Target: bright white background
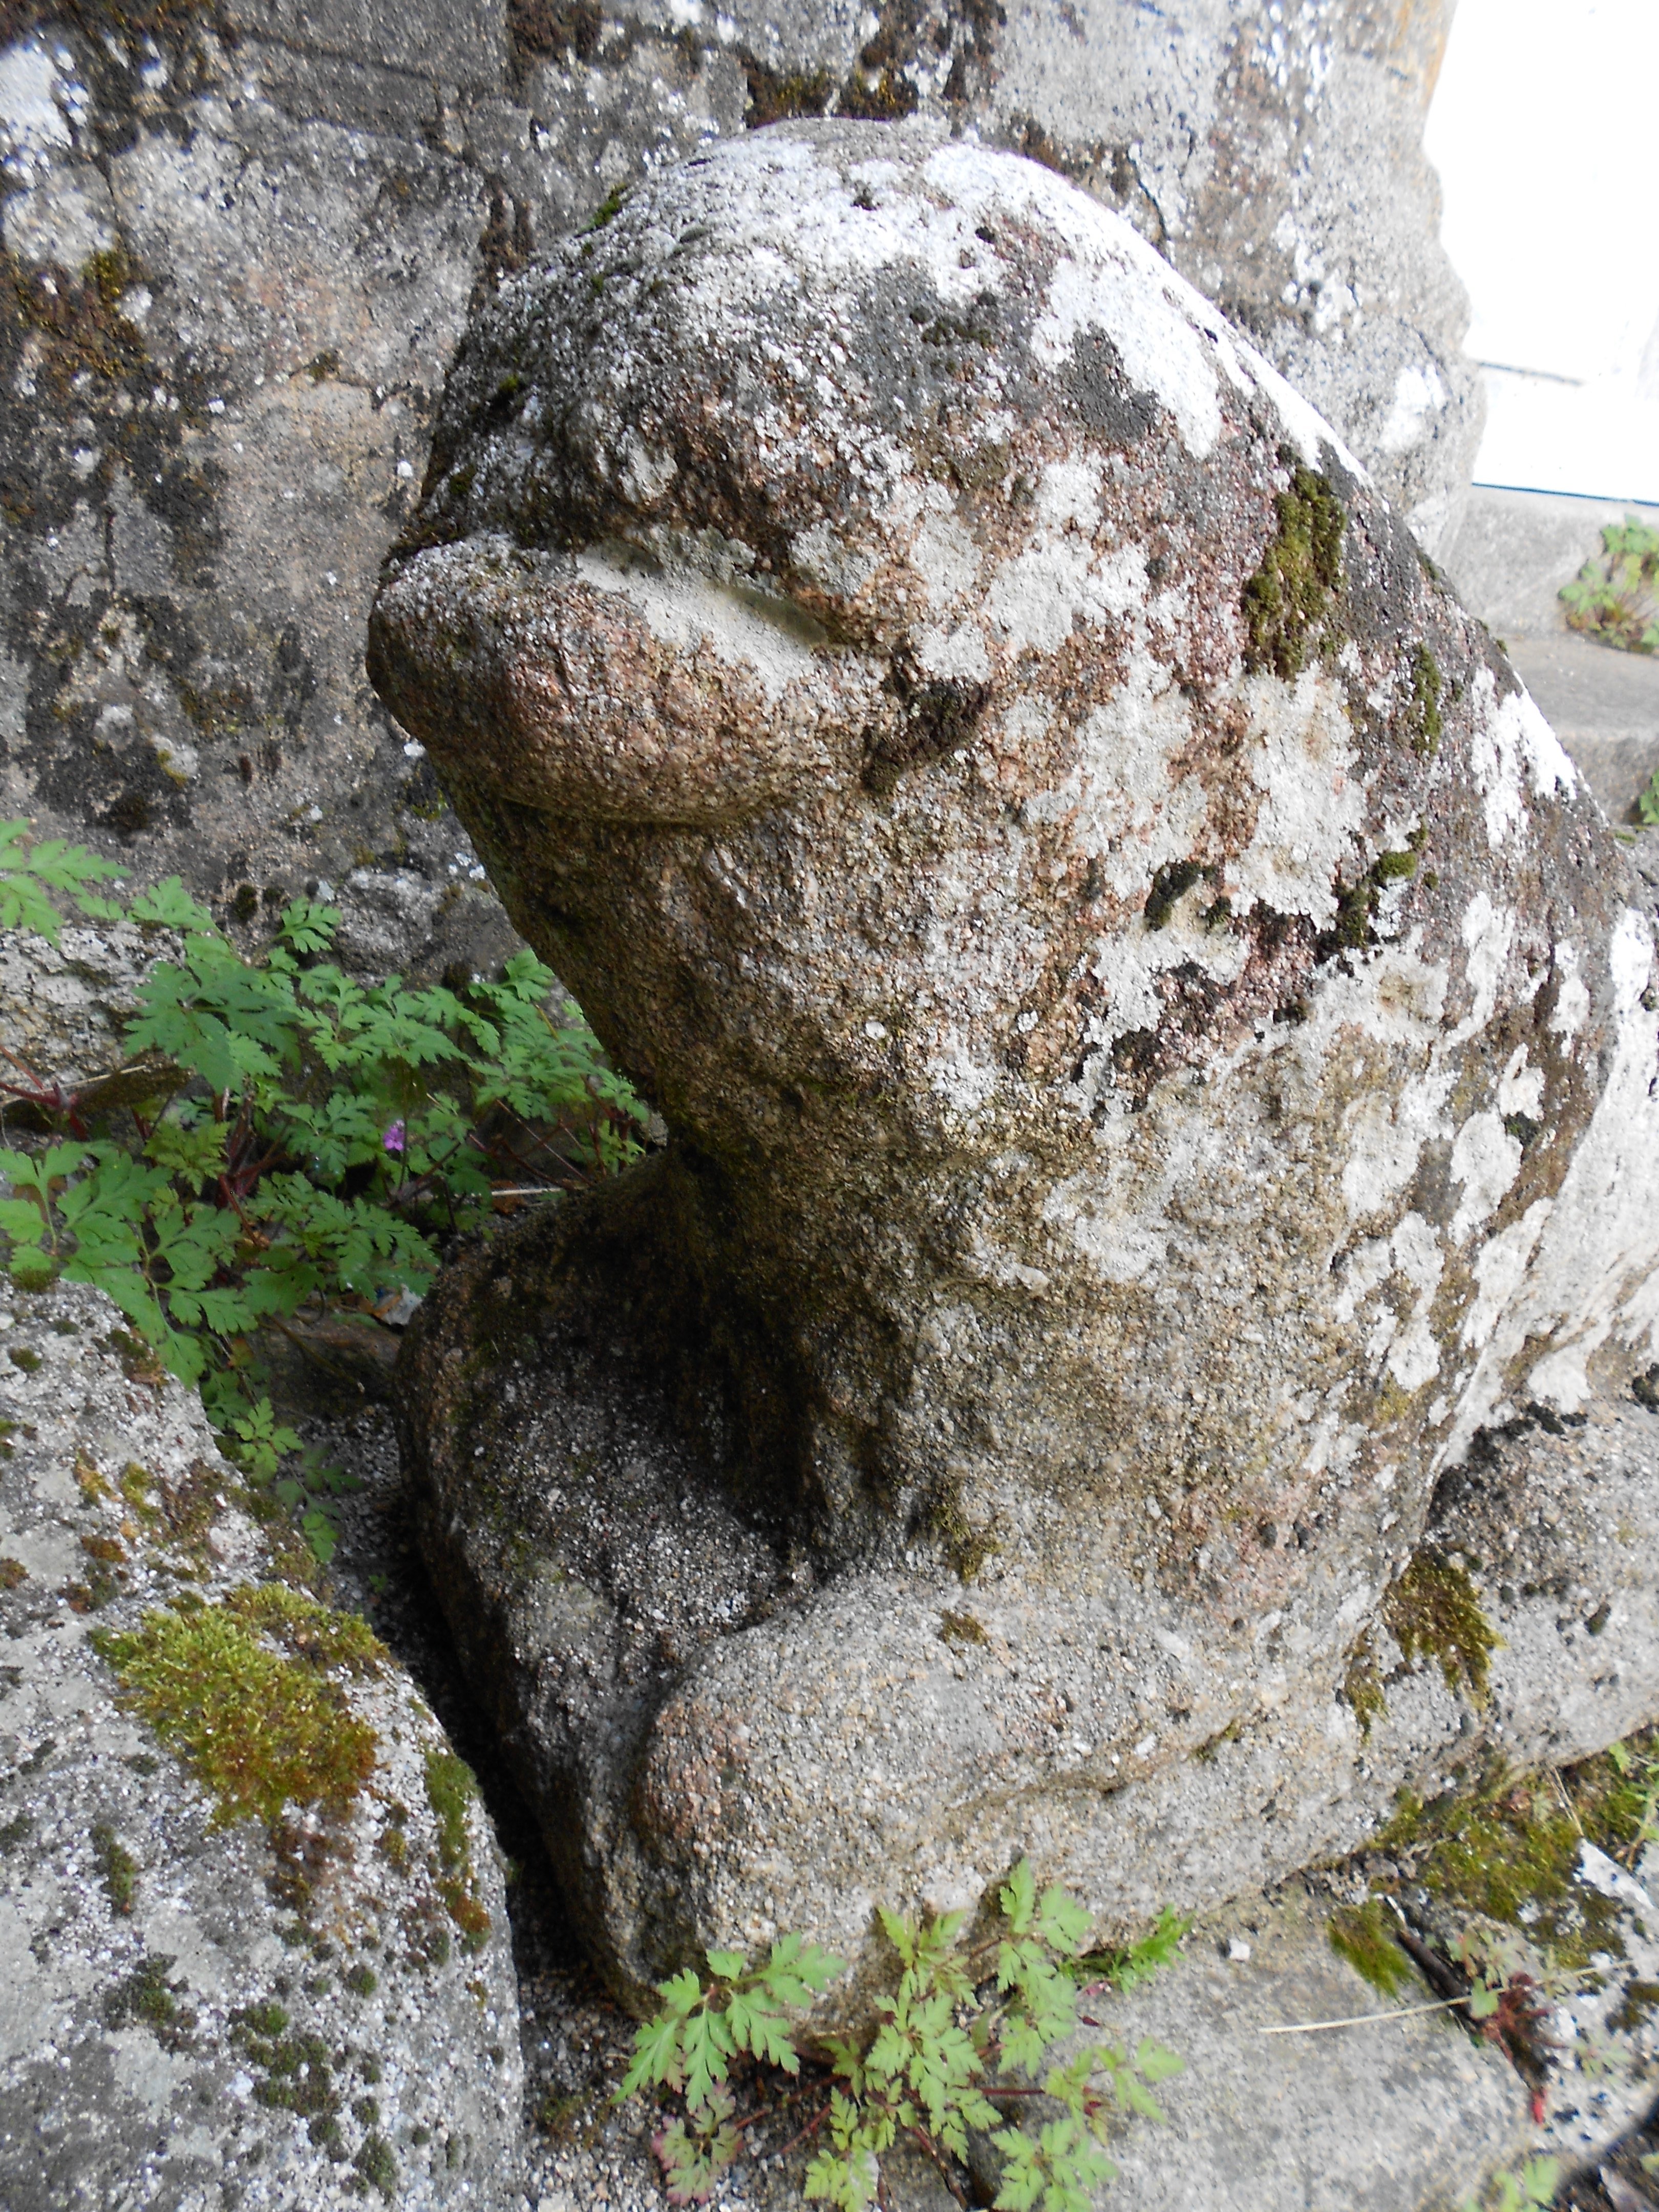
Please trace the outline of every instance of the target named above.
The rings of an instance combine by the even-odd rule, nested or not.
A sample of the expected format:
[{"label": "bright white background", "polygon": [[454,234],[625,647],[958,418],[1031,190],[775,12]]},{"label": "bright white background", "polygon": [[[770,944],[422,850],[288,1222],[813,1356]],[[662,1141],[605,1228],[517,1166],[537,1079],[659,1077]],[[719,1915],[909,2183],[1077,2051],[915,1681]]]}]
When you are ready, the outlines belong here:
[{"label": "bright white background", "polygon": [[1489,423],[1474,471],[1476,481],[1619,499],[1659,501],[1659,0],[1459,0],[1443,67],[1430,112],[1426,146],[1443,180],[1445,247],[1472,297],[1468,353],[1486,366]]}]

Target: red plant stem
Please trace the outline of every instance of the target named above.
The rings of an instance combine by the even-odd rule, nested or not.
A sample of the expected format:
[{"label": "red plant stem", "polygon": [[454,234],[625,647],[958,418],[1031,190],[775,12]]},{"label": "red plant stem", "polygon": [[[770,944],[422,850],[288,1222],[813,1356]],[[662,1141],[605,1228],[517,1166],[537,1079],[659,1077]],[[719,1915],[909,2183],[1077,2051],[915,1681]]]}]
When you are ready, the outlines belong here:
[{"label": "red plant stem", "polygon": [[218,1178],[218,1186],[222,1204],[234,1210],[244,1228],[251,1227],[239,1195],[234,1188],[228,1174]]},{"label": "red plant stem", "polygon": [[968,2198],[943,2154],[930,2137],[926,2129],[917,2124],[910,2132],[938,2170],[947,2189],[957,2203],[967,2212]]},{"label": "red plant stem", "polygon": [[781,2147],[775,2155],[783,2156],[815,2136],[830,2113],[831,2107],[826,2104],[808,2124]]},{"label": "red plant stem", "polygon": [[0,1055],[21,1070],[35,1087],[37,1095],[43,1099],[49,1095],[62,1099],[62,1086],[54,1081],[50,1095],[45,1091],[41,1078],[27,1061],[7,1048],[0,1046]]}]

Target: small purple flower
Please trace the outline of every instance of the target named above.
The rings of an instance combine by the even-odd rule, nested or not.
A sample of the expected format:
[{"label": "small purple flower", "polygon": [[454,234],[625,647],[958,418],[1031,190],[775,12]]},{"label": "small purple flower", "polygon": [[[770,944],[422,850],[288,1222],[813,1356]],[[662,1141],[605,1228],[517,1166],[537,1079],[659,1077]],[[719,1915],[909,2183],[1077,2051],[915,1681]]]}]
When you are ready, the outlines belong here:
[{"label": "small purple flower", "polygon": [[392,1123],[385,1132],[384,1148],[387,1153],[400,1155],[405,1152],[406,1130],[404,1120],[400,1119]]}]

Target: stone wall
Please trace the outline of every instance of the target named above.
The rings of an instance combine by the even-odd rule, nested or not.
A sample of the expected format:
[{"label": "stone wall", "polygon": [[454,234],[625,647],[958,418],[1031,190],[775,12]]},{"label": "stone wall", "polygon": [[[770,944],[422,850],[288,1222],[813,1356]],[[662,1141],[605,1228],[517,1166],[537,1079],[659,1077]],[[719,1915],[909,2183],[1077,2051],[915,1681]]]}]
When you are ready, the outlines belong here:
[{"label": "stone wall", "polygon": [[0,285],[0,512],[3,514],[0,808],[131,858],[136,876],[177,872],[253,930],[268,896],[325,883],[345,905],[344,953],[362,968],[483,966],[508,942],[507,927],[427,763],[374,699],[362,672],[363,623],[380,559],[420,493],[436,397],[471,302],[647,167],[778,116],[822,110],[882,118],[925,112],[1046,161],[1127,215],[1333,418],[1433,547],[1452,520],[1479,422],[1458,345],[1463,301],[1434,239],[1436,191],[1419,147],[1422,109],[1450,9],[1444,0],[1334,0],[1272,11],[1251,0],[1185,0],[1174,13],[1109,0],[896,0],[876,11],[800,0],[715,12],[696,0],[384,5],[376,0],[10,3],[0,16],[5,282]]}]

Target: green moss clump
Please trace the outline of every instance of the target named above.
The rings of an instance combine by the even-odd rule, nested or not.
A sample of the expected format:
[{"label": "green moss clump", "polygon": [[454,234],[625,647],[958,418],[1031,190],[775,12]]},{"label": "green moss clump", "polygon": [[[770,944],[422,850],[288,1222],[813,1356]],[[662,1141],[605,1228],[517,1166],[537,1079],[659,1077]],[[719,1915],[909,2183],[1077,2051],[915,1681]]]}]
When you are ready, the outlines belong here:
[{"label": "green moss clump", "polygon": [[1419,862],[1415,844],[1412,849],[1383,852],[1363,877],[1339,895],[1337,915],[1331,928],[1316,940],[1316,957],[1327,959],[1340,951],[1362,951],[1375,941],[1371,926],[1386,884],[1413,877]]},{"label": "green moss clump", "polygon": [[781,119],[823,114],[835,87],[827,71],[780,73],[751,58],[744,63],[748,96],[744,122],[750,129],[757,129]]},{"label": "green moss clump", "polygon": [[113,1911],[119,1916],[131,1916],[136,1900],[138,1869],[137,1862],[120,1843],[109,1822],[99,1821],[91,1829],[91,1837],[100,1875]]},{"label": "green moss clump", "polygon": [[384,2197],[389,2200],[395,2195],[398,2176],[396,2160],[391,2147],[380,2135],[374,2133],[367,2137],[353,2162],[357,2172]]},{"label": "green moss clump", "polygon": [[1413,650],[1411,673],[1412,695],[1413,748],[1420,755],[1431,757],[1437,750],[1443,727],[1439,703],[1442,688],[1442,676],[1434,656],[1425,645],[1419,642]]},{"label": "green moss clump", "polygon": [[975,1582],[988,1559],[1001,1553],[1002,1546],[989,1528],[976,1529],[969,1523],[957,1495],[948,1492],[934,1507],[932,1522],[953,1571],[964,1587]]},{"label": "green moss clump", "polygon": [[492,1924],[489,1912],[476,1893],[466,1814],[469,1805],[477,1794],[477,1783],[469,1767],[451,1752],[433,1750],[426,1753],[425,1784],[428,1799],[437,1821],[439,1856],[442,1872],[436,1886],[440,1898],[460,1932],[463,1949],[475,1954],[487,1941]]},{"label": "green moss clump", "polygon": [[13,1364],[23,1372],[31,1374],[39,1370],[43,1363],[40,1355],[29,1347],[23,1346],[9,1347],[9,1357]]},{"label": "green moss clump", "polygon": [[1387,1700],[1376,1650],[1370,1631],[1364,1632],[1352,1647],[1344,1680],[1343,1694],[1360,1726],[1363,1738],[1369,1738],[1373,1725],[1387,1713]]},{"label": "green moss clump", "polygon": [[29,1578],[27,1570],[21,1562],[9,1555],[0,1556],[0,1590],[13,1590]]},{"label": "green moss clump", "polygon": [[177,1747],[216,1800],[215,1826],[249,1815],[271,1825],[288,1802],[343,1808],[353,1801],[374,1769],[377,1741],[371,1727],[351,1715],[342,1690],[311,1655],[297,1659],[272,1650],[256,1631],[259,1592],[236,1592],[224,1604],[152,1611],[135,1632],[97,1637],[94,1645],[118,1674],[132,1705],[164,1740]]},{"label": "green moss clump", "polygon": [[1402,1791],[1394,1820],[1377,1839],[1376,1850],[1409,1862],[1414,1880],[1461,1917],[1522,1928],[1562,1971],[1581,1971],[1596,1953],[1621,1955],[1620,1907],[1576,1878],[1582,1844],[1587,1840],[1625,1863],[1646,1836],[1650,1812],[1650,1755],[1615,1746],[1616,1754],[1600,1755],[1572,1768],[1528,1777],[1494,1769],[1477,1784],[1426,1803]]},{"label": "green moss clump", "polygon": [[986,1632],[978,1619],[969,1613],[946,1610],[942,1613],[939,1638],[948,1644],[983,1644],[988,1641]]},{"label": "green moss clump", "polygon": [[152,1526],[159,1516],[152,1500],[155,1481],[149,1470],[139,1462],[129,1461],[125,1467],[117,1483],[120,1497],[142,1523]]},{"label": "green moss clump", "polygon": [[1613,2033],[1633,2034],[1650,2022],[1659,2008],[1659,1983],[1633,1978],[1626,1984],[1620,2005],[1609,2015],[1608,2025]]},{"label": "green moss clump", "polygon": [[1331,1948],[1354,1968],[1368,1984],[1386,1997],[1395,1997],[1411,1984],[1413,1971],[1405,1952],[1394,1938],[1388,1909],[1380,1899],[1371,1898],[1360,1908],[1341,1908],[1332,1917],[1328,1933]]},{"label": "green moss clump", "polygon": [[594,233],[607,226],[620,210],[631,190],[631,184],[625,182],[614,185],[597,209],[584,228],[586,233]]},{"label": "green moss clump", "polygon": [[1386,851],[1380,855],[1371,872],[1373,878],[1380,885],[1388,882],[1410,878],[1417,869],[1417,855],[1413,851]]},{"label": "green moss clump", "polygon": [[137,2024],[148,2027],[165,2050],[176,2053],[190,2049],[197,2023],[197,2014],[178,2002],[186,1987],[182,1980],[170,1984],[166,1977],[176,1960],[170,1955],[161,1954],[144,1959],[134,1971],[106,1992],[102,2009],[105,2026],[114,2032]]},{"label": "green moss clump", "polygon": [[339,1668],[358,1678],[377,1674],[387,1658],[386,1649],[362,1618],[326,1607],[307,1593],[283,1583],[242,1586],[226,1597],[223,1608],[234,1618],[265,1632],[295,1656],[307,1659],[321,1668]]},{"label": "green moss clump", "polygon": [[337,2118],[343,2101],[334,2080],[331,2054],[323,2037],[314,2033],[264,2035],[255,2023],[258,2007],[232,2014],[232,2042],[264,2076],[254,2084],[254,2100],[268,2109],[287,2110],[307,2120],[309,2139],[335,2155],[344,2155]]},{"label": "green moss clump", "polygon": [[441,1880],[438,1885],[439,1894],[460,1933],[462,1949],[471,1955],[481,1950],[487,1941],[493,1924],[490,1915],[467,1881],[458,1877]]},{"label": "green moss clump", "polygon": [[477,1793],[476,1779],[466,1765],[452,1753],[434,1750],[426,1753],[425,1782],[428,1801],[438,1821],[440,1856],[447,1871],[454,1872],[470,1863],[470,1846],[466,1820],[466,1809]]},{"label": "green moss clump", "polygon": [[1244,660],[1248,673],[1270,672],[1288,682],[1300,675],[1328,630],[1331,602],[1340,586],[1346,514],[1330,483],[1322,474],[1298,465],[1290,489],[1274,496],[1279,528],[1258,570],[1244,585],[1242,600],[1249,641]]},{"label": "green moss clump", "polygon": [[1408,1663],[1425,1656],[1437,1659],[1449,1691],[1467,1692],[1476,1705],[1483,1705],[1488,1694],[1491,1656],[1504,1643],[1486,1619],[1470,1577],[1462,1569],[1425,1551],[1419,1551],[1382,1599],[1382,1615]]},{"label": "green moss clump", "polygon": [[914,113],[920,101],[915,85],[890,67],[872,79],[856,74],[848,79],[837,97],[837,114],[856,118],[877,121],[902,121]]}]

